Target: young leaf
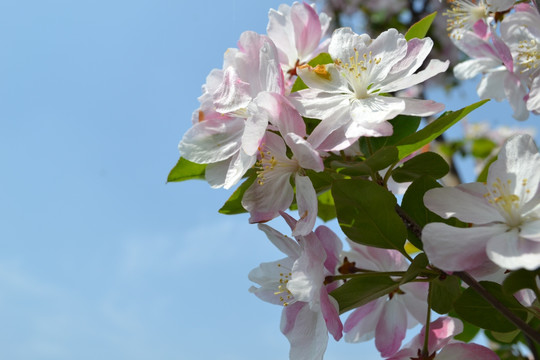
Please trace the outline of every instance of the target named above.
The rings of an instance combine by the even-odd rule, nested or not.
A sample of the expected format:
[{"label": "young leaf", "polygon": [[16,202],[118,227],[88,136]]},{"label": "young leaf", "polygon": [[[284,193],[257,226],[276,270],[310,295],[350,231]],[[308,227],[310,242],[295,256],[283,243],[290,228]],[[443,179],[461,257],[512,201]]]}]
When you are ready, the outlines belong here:
[{"label": "young leaf", "polygon": [[[454,309],[462,319],[466,320],[473,324],[485,329],[500,332],[510,332],[515,330],[516,326],[512,323],[482,297],[472,288],[467,288],[454,303]],[[522,320],[526,320],[527,316],[527,311],[513,296],[505,294],[500,285],[496,283],[487,281],[483,281],[479,283],[506,307]]]},{"label": "young leaf", "polygon": [[189,161],[181,157],[173,168],[168,175],[167,182],[179,182],[192,179],[205,179],[205,174],[206,164],[197,164]]},{"label": "young leaf", "polygon": [[444,314],[448,313],[453,309],[453,305],[456,300],[461,294],[461,283],[460,279],[454,276],[449,275],[443,278],[438,278],[432,281],[431,284],[432,287],[431,292],[432,309],[440,314]]},{"label": "young leaf", "polygon": [[422,129],[415,133],[403,139],[396,144],[399,151],[399,158],[401,159],[419,149],[433,140],[444,132],[472,111],[490,100],[486,99],[470,105],[459,110],[446,112],[436,120],[432,122]]},{"label": "young leaf", "polygon": [[413,38],[417,38],[421,39],[425,37],[431,25],[437,14],[437,12],[435,12],[429,15],[428,15],[411,26],[405,35],[405,39],[408,41]]},{"label": "young leaf", "polygon": [[231,215],[243,213],[248,212],[244,208],[241,203],[243,196],[246,190],[253,184],[257,177],[257,174],[253,174],[247,178],[234,192],[229,198],[226,202],[217,212],[227,215]]},{"label": "young leaf", "polygon": [[326,222],[336,218],[336,212],[334,200],[330,191],[326,191],[318,196],[318,211],[317,216]]},{"label": "young leaf", "polygon": [[413,280],[419,275],[421,271],[425,270],[429,263],[425,253],[420,253],[414,258],[406,272],[400,281],[400,284],[403,284]]},{"label": "young leaf", "polygon": [[371,274],[367,274],[350,279],[344,284],[330,293],[333,298],[338,301],[340,314],[366,304],[398,289],[399,285],[388,276],[384,276],[375,273]]},{"label": "young leaf", "polygon": [[403,253],[407,232],[402,220],[395,212],[396,198],[384,188],[372,182],[358,179],[338,180],[332,184],[332,194],[334,198],[338,220],[343,231],[352,241],[362,244],[381,248],[396,249]]},{"label": "young leaf", "polygon": [[395,169],[392,173],[392,178],[397,182],[408,182],[413,181],[423,175],[428,175],[436,179],[440,178],[447,174],[449,170],[449,167],[445,160],[439,155],[433,152],[426,152],[417,155],[407,161],[399,168]]}]

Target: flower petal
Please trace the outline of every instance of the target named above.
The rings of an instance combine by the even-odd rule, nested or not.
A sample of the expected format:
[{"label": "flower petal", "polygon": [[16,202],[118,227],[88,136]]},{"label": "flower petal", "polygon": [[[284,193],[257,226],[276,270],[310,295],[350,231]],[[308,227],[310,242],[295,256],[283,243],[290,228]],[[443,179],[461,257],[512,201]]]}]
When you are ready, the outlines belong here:
[{"label": "flower petal", "polygon": [[504,222],[505,220],[494,206],[490,205],[483,195],[488,191],[482,183],[471,183],[460,185],[453,188],[449,187],[431,189],[426,192],[424,196],[424,203],[427,208],[443,218],[447,219],[451,217],[455,217],[462,221],[477,224],[484,224],[496,221]]},{"label": "flower petal", "polygon": [[312,232],[316,219],[318,211],[318,205],[317,196],[310,179],[306,176],[302,176],[297,173],[295,176],[296,190],[296,198],[300,217],[292,233],[293,236],[304,236]]},{"label": "flower petal", "polygon": [[384,358],[392,355],[398,351],[405,336],[407,328],[407,312],[403,303],[395,299],[393,299],[385,302],[382,313],[376,328],[375,343],[376,347]]},{"label": "flower petal", "polygon": [[532,241],[519,237],[517,229],[497,235],[487,242],[487,247],[486,249],[488,257],[496,264],[505,269],[514,270],[522,268],[529,270],[534,270],[540,266],[540,242]]},{"label": "flower petal", "polygon": [[480,345],[472,343],[467,344],[463,343],[454,343],[448,345],[444,347],[441,351],[436,357],[437,360],[460,360],[464,359],[487,360],[499,360],[499,357],[490,349]]},{"label": "flower petal", "polygon": [[301,248],[299,244],[295,241],[289,237],[282,234],[280,232],[265,224],[258,224],[258,228],[265,233],[268,239],[282,252],[292,258],[296,260],[300,256],[301,252]]},{"label": "flower petal", "polygon": [[482,226],[467,228],[456,228],[443,223],[429,223],[424,228],[422,232],[422,241],[424,245],[424,250],[430,261],[437,267],[445,271],[471,271],[484,266],[489,260],[486,251],[486,245],[492,238],[505,232],[507,227],[503,225]]}]

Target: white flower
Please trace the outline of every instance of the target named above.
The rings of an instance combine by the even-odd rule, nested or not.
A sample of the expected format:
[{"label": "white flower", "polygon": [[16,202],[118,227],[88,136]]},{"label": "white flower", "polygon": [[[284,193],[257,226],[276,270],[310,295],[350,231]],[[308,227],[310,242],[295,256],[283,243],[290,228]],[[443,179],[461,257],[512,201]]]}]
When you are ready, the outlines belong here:
[{"label": "white flower", "polygon": [[465,222],[472,223],[473,227],[463,228],[456,228],[443,223],[429,223],[423,230],[422,239],[427,256],[434,265],[446,271],[472,271],[479,275],[484,275],[498,270],[493,263],[504,269],[514,270],[521,268],[532,270],[540,267],[540,155],[530,135],[516,135],[508,140],[500,153],[498,158],[490,167],[486,184],[474,183],[459,185],[453,188],[440,188],[429,190],[424,197],[424,203],[432,211],[445,218],[455,217]]},{"label": "white flower", "polygon": [[375,39],[371,39],[367,34],[357,35],[349,28],[342,28],[334,31],[328,51],[335,63],[314,67],[304,66],[299,68],[298,74],[310,88],[292,94],[291,98],[302,115],[322,120],[307,140],[318,149],[328,151],[345,149],[362,136],[387,136],[393,133],[392,125],[386,121],[400,114],[426,116],[443,110],[443,105],[432,101],[388,96],[388,93],[395,92],[418,84],[447,69],[448,62],[432,60],[424,70],[415,73],[429,53],[433,44],[432,39],[413,39],[408,42],[394,28],[384,32]]}]

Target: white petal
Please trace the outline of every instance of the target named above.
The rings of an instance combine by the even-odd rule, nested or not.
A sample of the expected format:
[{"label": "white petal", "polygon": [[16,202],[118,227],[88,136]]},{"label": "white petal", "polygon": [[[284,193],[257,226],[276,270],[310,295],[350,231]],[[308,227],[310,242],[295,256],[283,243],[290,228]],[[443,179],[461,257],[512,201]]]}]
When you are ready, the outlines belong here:
[{"label": "white petal", "polygon": [[486,245],[490,239],[505,232],[506,226],[501,225],[483,226],[468,228],[461,228],[453,227],[443,223],[429,223],[424,228],[422,232],[422,241],[424,246],[424,250],[431,263],[445,271],[470,271],[483,266],[489,261],[486,252]]},{"label": "white petal", "polygon": [[504,222],[505,220],[496,208],[490,205],[483,195],[488,191],[482,183],[470,183],[457,186],[453,188],[449,187],[431,189],[426,192],[424,196],[424,203],[426,207],[443,218],[447,219],[451,217],[455,217],[462,221],[477,224],[485,224],[497,221]]},{"label": "white petal", "polygon": [[298,160],[300,166],[305,169],[311,169],[319,172],[324,170],[324,165],[322,160],[318,152],[313,149],[312,145],[301,137],[293,133],[290,133],[285,136],[285,140],[287,144],[291,149],[295,158]]},{"label": "white petal", "polygon": [[392,92],[404,89],[418,84],[442,72],[446,71],[449,65],[449,61],[442,62],[441,60],[432,59],[429,63],[427,67],[423,70],[419,72],[392,82],[384,86],[379,89],[383,92]]},{"label": "white petal", "polygon": [[227,159],[234,155],[239,150],[241,136],[244,126],[244,120],[236,118],[228,120],[206,120],[198,123],[191,127],[185,134],[179,145],[179,150],[182,156],[188,160],[200,164],[209,163],[213,163]]},{"label": "white petal", "polygon": [[534,270],[540,266],[540,243],[535,241],[530,241],[526,239],[519,237],[517,230],[512,230],[499,235],[491,239],[487,244],[487,254],[492,261],[501,267],[506,269],[513,270],[524,268],[528,270]]},{"label": "white petal", "polygon": [[258,228],[265,233],[268,239],[282,252],[295,260],[300,256],[301,252],[301,248],[299,244],[294,240],[289,237],[282,234],[280,232],[265,224],[258,224]]},{"label": "white petal", "polygon": [[316,219],[318,211],[318,207],[317,196],[309,177],[296,174],[295,178],[296,188],[296,196],[300,218],[293,231],[293,236],[304,236],[312,232]]},{"label": "white petal", "polygon": [[520,236],[529,240],[536,241],[540,242],[540,219],[537,220],[529,221],[525,223],[521,226]]},{"label": "white petal", "polygon": [[345,78],[338,72],[333,64],[328,64],[326,65],[319,65],[314,68],[308,65],[302,66],[298,68],[298,74],[300,77],[309,88],[322,90],[323,91],[335,93],[352,93],[348,88]]}]

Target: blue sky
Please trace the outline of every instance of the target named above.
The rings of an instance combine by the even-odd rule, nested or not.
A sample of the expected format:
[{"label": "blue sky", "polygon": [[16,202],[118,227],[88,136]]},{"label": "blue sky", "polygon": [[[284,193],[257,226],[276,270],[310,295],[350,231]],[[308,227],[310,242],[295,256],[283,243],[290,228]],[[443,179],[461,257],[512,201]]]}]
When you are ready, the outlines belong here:
[{"label": "blue sky", "polygon": [[[177,144],[190,125],[190,118],[206,76],[211,69],[221,66],[223,53],[246,30],[265,32],[268,8],[279,6],[280,1],[248,0],[203,2],[171,1],[44,1],[0,2],[0,160],[3,168],[0,195],[0,355],[4,359],[220,359],[287,359],[288,344],[279,331],[280,308],[259,301],[249,292],[247,273],[261,262],[274,260],[281,256],[255,227],[248,225],[246,216],[227,217],[216,212],[231,192],[211,189],[202,181],[166,184],[165,178],[178,159]],[[326,359],[362,355],[377,358],[373,344],[357,345],[331,344]],[[465,100],[456,95],[448,108],[459,108],[477,99],[472,91],[464,89]],[[503,106],[488,113],[506,122],[510,112]],[[284,229],[277,219],[275,226]]]}]

